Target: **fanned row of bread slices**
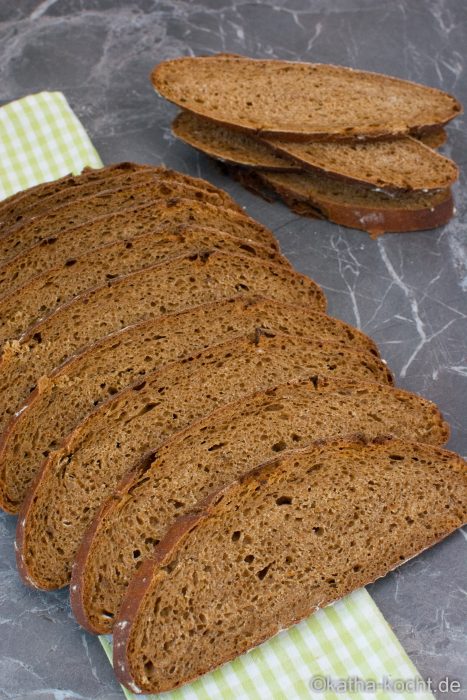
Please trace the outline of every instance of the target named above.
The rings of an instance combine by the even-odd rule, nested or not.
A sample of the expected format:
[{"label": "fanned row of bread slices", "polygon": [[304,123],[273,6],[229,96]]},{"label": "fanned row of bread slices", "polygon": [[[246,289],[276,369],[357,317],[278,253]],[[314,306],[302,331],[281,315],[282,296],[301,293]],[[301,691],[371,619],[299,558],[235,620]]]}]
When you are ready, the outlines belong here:
[{"label": "fanned row of bread slices", "polygon": [[238,655],[328,603],[384,574],[465,523],[467,507],[467,473],[463,459],[442,448],[450,432],[437,407],[423,398],[394,387],[392,375],[369,336],[326,313],[326,298],[317,283],[293,270],[269,229],[249,217],[228,194],[204,181],[160,167],[123,163],[35,187],[0,203],[1,382],[0,501],[3,510],[18,515],[17,566],[26,584],[49,590],[70,585],[72,609],[81,625],[95,633],[114,632],[114,665],[119,680],[136,692],[158,692],[179,686]]},{"label": "fanned row of bread slices", "polygon": [[269,199],[279,196],[293,210],[300,214],[326,219],[341,225],[366,231],[375,236],[388,232],[405,232],[435,228],[448,222],[454,210],[451,186],[459,175],[454,161],[439,154],[436,149],[447,139],[444,125],[463,111],[457,100],[445,92],[388,76],[329,65],[255,59],[222,54],[216,56],[179,58],[158,64],[152,74],[152,82],[158,93],[183,109],[172,124],[173,133],[183,141],[225,164],[232,175],[249,189]]}]

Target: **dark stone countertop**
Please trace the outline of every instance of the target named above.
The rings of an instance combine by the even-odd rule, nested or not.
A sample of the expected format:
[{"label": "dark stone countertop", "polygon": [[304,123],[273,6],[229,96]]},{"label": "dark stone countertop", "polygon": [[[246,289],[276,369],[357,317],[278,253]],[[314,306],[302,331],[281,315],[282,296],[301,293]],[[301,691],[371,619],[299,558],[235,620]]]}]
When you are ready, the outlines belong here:
[{"label": "dark stone countertop", "polygon": [[[137,0],[132,3],[115,0],[0,0],[0,104],[40,90],[62,90],[88,131],[105,163],[126,159],[165,164],[208,179],[232,192],[252,215],[275,230],[283,250],[298,270],[316,279],[327,292],[330,313],[356,325],[376,339],[400,386],[420,393],[437,402],[452,426],[451,448],[466,455],[467,364],[466,351],[467,328],[466,165],[467,139],[464,117],[449,126],[449,141],[443,150],[461,165],[461,181],[455,188],[458,214],[447,227],[430,232],[385,236],[373,242],[366,234],[294,215],[281,204],[268,205],[222,175],[214,163],[172,139],[169,126],[175,109],[154,94],[147,77],[152,67],[163,58],[228,50],[253,56],[329,62],[383,72],[443,88],[467,103],[466,65],[467,5],[463,0],[277,0],[271,3],[242,0]],[[65,591],[47,594],[27,590],[18,582],[13,555],[14,518],[2,515],[0,519],[0,698],[55,700],[81,699],[116,700],[123,696],[97,639],[83,632],[72,619]],[[370,587],[370,592],[423,676],[437,680],[447,675],[462,682],[463,692],[437,695],[446,698],[467,698],[467,533],[460,531]]]}]

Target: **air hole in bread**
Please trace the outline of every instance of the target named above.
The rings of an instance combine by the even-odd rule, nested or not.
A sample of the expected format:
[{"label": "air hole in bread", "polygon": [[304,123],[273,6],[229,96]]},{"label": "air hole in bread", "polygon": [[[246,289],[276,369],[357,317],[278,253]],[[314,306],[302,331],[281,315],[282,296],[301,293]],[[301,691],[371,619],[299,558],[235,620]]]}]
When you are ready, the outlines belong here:
[{"label": "air hole in bread", "polygon": [[280,452],[286,449],[287,445],[285,441],[281,440],[273,444],[271,448],[273,452]]},{"label": "air hole in bread", "polygon": [[281,496],[276,499],[276,503],[278,506],[285,505],[291,505],[292,503],[292,498],[287,496]]},{"label": "air hole in bread", "polygon": [[272,565],[272,563],[269,564],[259,571],[256,573],[258,579],[262,581],[266,576],[269,570]]}]

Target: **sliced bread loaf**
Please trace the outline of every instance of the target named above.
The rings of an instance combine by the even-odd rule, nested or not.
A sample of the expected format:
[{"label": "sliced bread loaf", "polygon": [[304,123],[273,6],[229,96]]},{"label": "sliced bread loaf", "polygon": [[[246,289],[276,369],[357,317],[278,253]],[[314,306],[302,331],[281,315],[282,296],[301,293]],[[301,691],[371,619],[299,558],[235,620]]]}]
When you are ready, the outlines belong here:
[{"label": "sliced bread loaf", "polygon": [[462,112],[461,105],[455,98],[442,91],[384,75],[337,66],[274,60],[259,60],[242,57],[219,55],[208,57],[186,57],[162,62],[152,71],[152,82],[158,93],[184,109],[224,125],[230,125],[249,132],[285,137],[339,139],[362,135],[368,137],[394,136],[442,125]]},{"label": "sliced bread loaf", "polygon": [[43,210],[42,201],[55,194],[67,192],[67,198],[77,188],[85,184],[95,183],[97,187],[101,186],[106,179],[120,173],[139,171],[151,167],[135,163],[123,162],[97,169],[86,168],[78,175],[71,174],[55,180],[39,184],[26,190],[21,191],[0,202],[0,228],[4,222],[12,216],[18,221],[22,218],[24,212],[28,210],[28,215]]},{"label": "sliced bread loaf", "polygon": [[6,231],[0,238],[0,260],[3,264],[34,244],[45,239],[55,237],[67,229],[90,221],[100,214],[107,214],[144,204],[151,200],[163,197],[168,199],[177,196],[218,206],[224,206],[227,200],[220,195],[179,181],[175,178],[167,178],[165,171],[159,175],[154,173],[136,173],[137,177],[142,175],[146,178],[137,183],[112,190],[104,190],[95,195],[74,200],[47,213],[24,221]]},{"label": "sliced bread loaf", "polygon": [[362,442],[327,442],[285,455],[242,476],[238,481],[207,498],[198,511],[177,520],[157,548],[154,558],[145,561],[132,581],[114,631],[114,666],[118,679],[135,692],[158,693],[178,687],[255,646],[322,607],[375,580],[460,527],[467,519],[467,471],[465,462],[455,454],[435,447],[397,440],[384,440],[366,444]]},{"label": "sliced bread loaf", "polygon": [[146,377],[143,381],[124,390],[103,404],[86,418],[65,440],[61,448],[49,455],[27,495],[20,512],[18,536],[18,562],[24,579],[35,586],[50,589],[66,585],[70,577],[72,563],[85,530],[101,503],[110,495],[124,473],[150,449],[156,447],[177,431],[223,404],[252,392],[281,382],[311,376],[389,382],[391,378],[384,366],[373,356],[344,349],[325,341],[310,341],[292,336],[271,335],[253,340],[243,337],[205,350]]},{"label": "sliced bread loaf", "polygon": [[[376,346],[368,337],[344,323],[319,312],[307,311],[300,307],[260,298],[236,298],[195,307],[183,312],[141,322],[110,335],[93,344],[85,351],[72,357],[47,377],[42,377],[23,405],[18,402],[18,386],[21,382],[10,368],[10,380],[1,393],[1,407],[5,424],[8,417],[12,416],[0,440],[0,506],[10,512],[17,512],[29,484],[50,452],[58,446],[66,435],[98,405],[124,387],[143,378],[168,363],[209,346],[248,333],[253,337],[269,330],[300,336],[307,336],[331,341],[340,347],[363,351],[378,357]],[[36,358],[32,350],[30,362],[25,354],[15,368],[21,374],[21,364],[33,365],[37,377],[42,375],[42,367],[33,364]]]},{"label": "sliced bread loaf", "polygon": [[181,255],[216,249],[229,253],[243,254],[261,261],[276,263],[290,268],[290,264],[278,253],[258,244],[254,244],[210,228],[198,228],[181,227],[178,232],[168,233],[163,229],[155,230],[126,241],[120,241],[86,251],[74,258],[68,258],[62,266],[37,275],[22,286],[0,299],[0,342],[19,336],[40,319],[86,290],[104,284],[109,280]]},{"label": "sliced bread loaf", "polygon": [[254,395],[223,407],[176,435],[150,457],[143,460],[102,507],[85,536],[75,562],[71,586],[72,608],[79,623],[94,633],[110,633],[129,581],[143,560],[152,554],[154,547],[174,520],[188,512],[212,491],[238,478],[242,473],[290,448],[303,447],[318,439],[358,433],[373,438],[382,432],[404,438],[440,445],[447,440],[449,430],[434,405],[412,394],[383,385],[361,382],[315,382],[304,380]]},{"label": "sliced bread loaf", "polygon": [[215,250],[178,258],[132,273],[82,294],[35,325],[21,339],[7,342],[4,347],[0,364],[1,396],[16,396],[10,410],[15,411],[20,401],[25,399],[40,377],[49,373],[68,358],[105,335],[140,321],[189,308],[196,305],[241,295],[261,295],[277,301],[302,305],[304,315],[309,312],[325,310],[325,298],[320,288],[308,278],[293,272],[284,266],[260,262],[250,257],[230,254]]},{"label": "sliced bread loaf", "polygon": [[117,241],[127,240],[157,228],[171,230],[178,225],[199,225],[219,229],[244,240],[258,242],[274,252],[279,250],[276,240],[268,229],[245,214],[229,209],[182,198],[175,198],[170,200],[160,199],[151,200],[140,206],[128,208],[112,214],[104,214],[82,225],[69,228],[56,235],[45,238],[18,254],[7,263],[0,266],[0,294],[4,294],[25,283],[32,277],[78,256],[86,250]]},{"label": "sliced bread loaf", "polygon": [[254,171],[231,167],[230,172],[249,189],[268,198],[271,192],[278,194],[291,209],[301,215],[328,219],[333,222],[347,227],[367,231],[373,237],[389,232],[404,232],[431,229],[447,223],[452,216],[454,205],[452,195],[449,189],[431,193],[407,193],[394,197],[362,187],[335,181],[337,179],[311,173],[277,173],[261,171]]},{"label": "sliced bread loaf", "polygon": [[256,168],[289,171],[304,169],[374,188],[381,188],[392,191],[424,191],[449,187],[458,178],[458,169],[453,161],[442,156],[415,138],[407,137],[394,138],[375,141],[334,142],[292,141],[270,137],[258,138],[231,128],[221,126],[211,121],[187,112],[181,112],[172,124],[172,130],[176,136],[193,146],[220,160]]}]

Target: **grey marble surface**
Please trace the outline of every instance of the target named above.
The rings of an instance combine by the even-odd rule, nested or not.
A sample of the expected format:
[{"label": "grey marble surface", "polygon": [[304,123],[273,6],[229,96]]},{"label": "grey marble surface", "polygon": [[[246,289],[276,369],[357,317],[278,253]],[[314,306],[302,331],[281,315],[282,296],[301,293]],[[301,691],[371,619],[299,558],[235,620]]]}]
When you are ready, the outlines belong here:
[{"label": "grey marble surface", "polygon": [[[275,230],[284,251],[298,269],[316,279],[327,292],[330,313],[360,327],[377,340],[400,385],[423,394],[438,403],[452,426],[451,448],[467,454],[466,408],[467,378],[467,249],[466,134],[464,117],[451,124],[445,153],[454,157],[461,166],[461,179],[455,190],[458,215],[449,225],[436,231],[405,235],[388,235],[374,242],[364,233],[298,217],[279,204],[269,205],[249,194],[221,174],[212,162],[173,140],[168,123],[176,110],[154,95],[147,76],[155,63],[170,56],[229,51],[261,56],[331,62],[389,73],[446,89],[467,103],[467,3],[463,0],[277,0],[273,2],[249,2],[245,0],[137,0],[131,3],[112,0],[0,0],[0,104],[43,89],[62,90],[86,127],[105,162],[129,159],[165,164],[207,178],[234,194],[251,214]],[[97,640],[80,630],[70,614],[66,591],[50,594],[29,591],[18,582],[13,555],[14,518],[0,515],[0,698],[59,700],[90,698],[114,700],[123,697]],[[467,535],[461,531],[370,587],[370,591],[423,676],[438,679],[449,676],[462,682],[462,692],[438,694],[438,698],[467,698]]]}]

